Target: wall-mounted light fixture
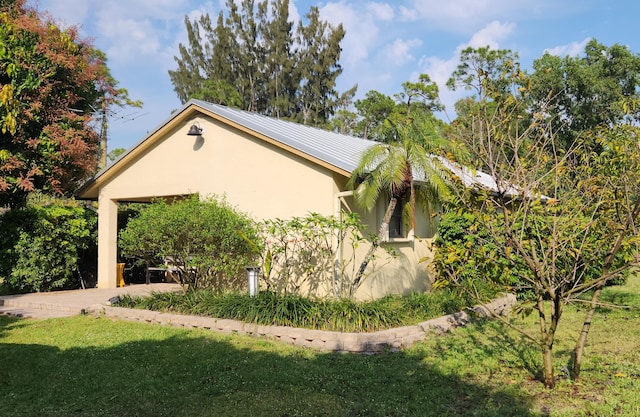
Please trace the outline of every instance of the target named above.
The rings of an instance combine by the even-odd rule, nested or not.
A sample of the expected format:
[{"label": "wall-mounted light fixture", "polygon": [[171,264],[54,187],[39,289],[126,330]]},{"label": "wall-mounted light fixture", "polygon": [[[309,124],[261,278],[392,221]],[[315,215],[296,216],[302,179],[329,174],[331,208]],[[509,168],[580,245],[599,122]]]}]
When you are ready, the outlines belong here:
[{"label": "wall-mounted light fixture", "polygon": [[201,136],[204,130],[204,128],[202,128],[198,122],[194,122],[196,123],[192,124],[187,134],[187,135],[192,136]]}]

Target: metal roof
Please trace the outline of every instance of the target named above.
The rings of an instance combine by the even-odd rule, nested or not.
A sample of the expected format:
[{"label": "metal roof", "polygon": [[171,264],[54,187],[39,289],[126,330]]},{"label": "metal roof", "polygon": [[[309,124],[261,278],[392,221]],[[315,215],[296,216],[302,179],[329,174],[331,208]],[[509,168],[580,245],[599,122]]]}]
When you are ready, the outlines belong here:
[{"label": "metal roof", "polygon": [[376,142],[283,120],[258,114],[198,100],[191,100],[185,106],[193,104],[226,119],[234,122],[246,128],[297,150],[350,173],[357,167],[362,153]]},{"label": "metal roof", "polygon": [[[262,115],[257,113],[239,110],[198,100],[190,100],[191,103],[247,128],[351,173],[358,165],[362,154],[366,149],[378,143],[373,141],[311,127]],[[458,176],[465,186],[495,191],[499,189],[493,177],[481,171],[462,167],[442,157],[435,157],[454,175]],[[519,195],[518,191],[513,187],[507,187],[507,195]],[[417,173],[417,180],[424,180],[424,174]]]},{"label": "metal roof", "polygon": [[[169,123],[184,111],[193,106],[200,108],[206,112],[236,124],[249,131],[253,131],[258,135],[268,138],[346,172],[352,173],[358,165],[364,150],[378,143],[373,141],[342,134],[262,115],[254,112],[245,111],[211,103],[200,100],[192,99],[153,130],[137,144],[111,164],[104,168],[80,188],[79,192],[91,186],[99,178],[112,169],[118,162],[144,143],[156,132]],[[498,187],[493,178],[485,173],[464,168],[441,157],[435,157],[440,159],[445,168],[460,177],[465,186],[482,188],[497,191]],[[417,174],[418,180],[425,175]],[[516,194],[518,190],[509,190]]]},{"label": "metal roof", "polygon": [[[266,116],[257,113],[244,111],[210,103],[198,100],[193,100],[189,102],[240,125],[305,153],[311,156],[350,172],[356,168],[364,151],[371,146],[380,143],[368,140],[324,130]],[[442,157],[436,157],[443,165],[447,169],[460,178],[465,186],[470,187],[474,186],[496,191],[498,187],[493,178],[484,172],[464,168]],[[417,173],[418,180],[423,179],[424,174]]]}]

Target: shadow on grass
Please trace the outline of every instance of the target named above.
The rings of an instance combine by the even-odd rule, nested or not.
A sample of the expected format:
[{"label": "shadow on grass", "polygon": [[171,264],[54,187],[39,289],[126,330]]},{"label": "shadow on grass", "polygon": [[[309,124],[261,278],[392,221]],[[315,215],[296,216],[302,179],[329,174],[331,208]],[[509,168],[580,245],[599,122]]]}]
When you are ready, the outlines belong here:
[{"label": "shadow on grass", "polygon": [[599,311],[607,312],[613,309],[620,309],[620,307],[628,307],[636,309],[636,310],[640,308],[640,294],[632,291],[626,291],[618,287],[602,293],[600,300],[600,302],[610,304],[618,307],[611,308],[603,307],[599,307]]},{"label": "shadow on grass", "polygon": [[[0,397],[5,411],[10,410],[13,416],[334,416],[532,416],[526,393],[467,382],[457,375],[443,372],[423,362],[420,350],[369,356],[346,354],[320,353],[286,346],[270,341],[239,336],[220,337],[209,333],[92,318],[75,318],[27,324],[43,334],[53,331],[65,334],[65,326],[82,327],[86,333],[84,346],[47,343],[46,336],[22,343],[9,343],[10,337],[0,340]],[[6,337],[24,330],[14,328],[17,322],[1,322],[0,329]],[[97,346],[92,340],[98,336],[123,340],[107,347]]]},{"label": "shadow on grass", "polygon": [[0,315],[0,338],[2,337],[9,327],[10,327],[14,329],[18,328],[21,324],[21,320],[20,319],[15,317],[9,316]]},{"label": "shadow on grass", "polygon": [[473,364],[485,367],[488,375],[494,372],[499,372],[503,369],[524,369],[532,379],[542,381],[540,354],[539,348],[523,335],[510,331],[507,327],[495,321],[484,319],[475,319],[472,323],[472,328],[457,329],[464,336],[441,338],[436,341],[436,353],[443,359],[457,357],[459,362]]}]

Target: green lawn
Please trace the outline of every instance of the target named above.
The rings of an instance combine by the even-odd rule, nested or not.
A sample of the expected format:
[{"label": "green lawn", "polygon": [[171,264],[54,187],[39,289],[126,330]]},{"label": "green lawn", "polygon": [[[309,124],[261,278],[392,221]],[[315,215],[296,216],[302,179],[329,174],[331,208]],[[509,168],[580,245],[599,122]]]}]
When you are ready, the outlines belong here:
[{"label": "green lawn", "polygon": [[[324,353],[301,349],[262,339],[88,317],[36,321],[0,317],[0,416],[539,416],[640,416],[640,311],[634,310],[605,310],[594,323],[583,369],[583,379],[578,383],[563,379],[553,391],[544,389],[535,379],[539,358],[538,352],[523,345],[518,335],[492,322],[477,323],[444,336],[434,336],[406,351],[372,356]],[[583,312],[572,309],[565,316],[565,331],[560,333],[556,347],[558,373],[567,360]],[[635,277],[626,287],[607,289],[607,299],[640,306],[640,281]],[[534,326],[530,317],[526,324]]]}]

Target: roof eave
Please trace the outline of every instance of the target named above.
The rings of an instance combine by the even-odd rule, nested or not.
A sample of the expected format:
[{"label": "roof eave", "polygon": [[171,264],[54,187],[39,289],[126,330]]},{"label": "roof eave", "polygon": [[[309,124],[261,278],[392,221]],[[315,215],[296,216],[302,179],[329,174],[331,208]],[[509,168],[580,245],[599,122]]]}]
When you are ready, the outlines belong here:
[{"label": "roof eave", "polygon": [[180,109],[166,119],[130,149],[119,157],[115,161],[99,171],[92,177],[90,178],[77,189],[74,193],[77,199],[97,200],[100,186],[118,173],[125,164],[137,155],[138,155],[153,144],[153,138],[160,136],[166,131],[190,116],[197,111],[195,103],[188,102]]},{"label": "roof eave", "polygon": [[140,141],[111,164],[101,170],[79,187],[74,193],[77,199],[98,200],[100,186],[119,173],[123,166],[140,154],[154,143],[154,138],[160,137],[165,132],[174,126],[197,113],[205,115],[248,134],[289,152],[347,178],[351,177],[351,171],[347,168],[339,167],[294,147],[290,146],[275,139],[223,116],[205,107],[197,100],[191,100],[165,120]]}]

